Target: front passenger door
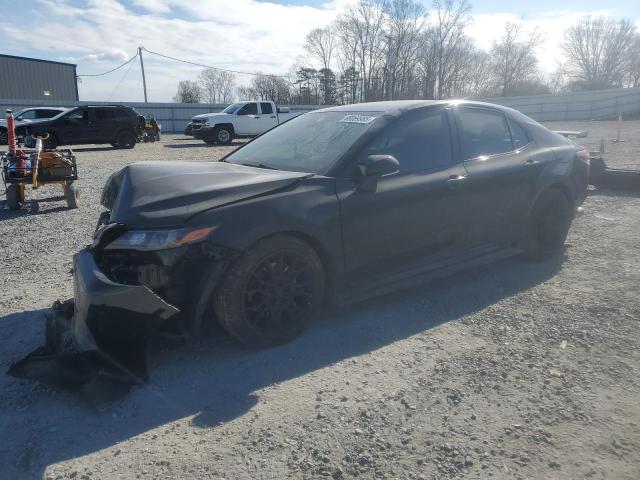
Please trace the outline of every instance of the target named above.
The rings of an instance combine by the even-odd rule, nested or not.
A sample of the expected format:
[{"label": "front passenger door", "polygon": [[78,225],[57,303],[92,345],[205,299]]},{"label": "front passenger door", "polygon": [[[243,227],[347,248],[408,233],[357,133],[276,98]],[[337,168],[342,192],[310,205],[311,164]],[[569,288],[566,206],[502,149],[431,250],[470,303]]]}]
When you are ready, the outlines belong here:
[{"label": "front passenger door", "polygon": [[337,193],[341,205],[343,241],[348,283],[354,286],[371,281],[376,277],[387,278],[395,273],[402,274],[414,268],[426,268],[437,259],[448,256],[456,249],[458,214],[463,206],[459,197],[458,180],[465,177],[464,167],[455,163],[451,139],[449,118],[445,108],[433,108],[408,113],[382,131],[360,155],[353,166],[370,155],[393,155],[400,164],[399,173],[379,178],[376,191],[364,191],[348,174],[336,179]]},{"label": "front passenger door", "polygon": [[78,143],[84,143],[88,137],[89,119],[89,112],[87,108],[78,108],[61,118],[56,120],[59,139],[58,139],[61,144],[71,145]]},{"label": "front passenger door", "polygon": [[246,104],[237,111],[235,129],[237,134],[242,135],[255,135],[259,132],[260,124],[260,117],[258,110],[257,103],[253,102]]}]

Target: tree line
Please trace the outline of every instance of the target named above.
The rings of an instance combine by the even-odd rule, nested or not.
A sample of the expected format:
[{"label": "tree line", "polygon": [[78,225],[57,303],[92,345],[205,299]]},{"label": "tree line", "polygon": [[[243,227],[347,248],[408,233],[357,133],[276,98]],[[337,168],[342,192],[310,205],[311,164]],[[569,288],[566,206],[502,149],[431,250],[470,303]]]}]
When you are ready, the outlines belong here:
[{"label": "tree line", "polygon": [[304,46],[307,56],[292,67],[288,75],[278,76],[258,73],[248,85],[237,86],[235,74],[207,68],[196,81],[180,81],[176,101],[190,102],[229,103],[235,98],[271,100],[285,104],[344,104],[368,101],[407,99],[480,98],[624,87],[640,87],[640,36],[630,19],[586,16],[565,31],[562,47],[564,60],[551,75],[541,72],[536,54],[544,39],[538,31],[525,32],[522,23],[507,23],[501,35],[487,52],[478,47],[467,32],[471,22],[471,6],[468,0],[434,0],[430,11],[415,0],[360,0],[343,10],[331,24],[308,32]]}]

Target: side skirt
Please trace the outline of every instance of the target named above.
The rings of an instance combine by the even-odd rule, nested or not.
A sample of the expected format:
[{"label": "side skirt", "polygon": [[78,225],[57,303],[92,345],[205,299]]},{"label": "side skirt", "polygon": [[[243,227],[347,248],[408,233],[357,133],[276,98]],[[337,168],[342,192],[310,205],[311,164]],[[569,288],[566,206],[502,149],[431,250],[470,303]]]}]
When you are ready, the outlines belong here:
[{"label": "side skirt", "polygon": [[447,259],[437,260],[421,266],[380,278],[368,283],[345,289],[345,291],[336,293],[335,303],[340,306],[358,302],[397,291],[407,289],[419,285],[469,269],[485,265],[520,254],[522,250],[512,247],[506,248],[494,248],[455,259]]}]

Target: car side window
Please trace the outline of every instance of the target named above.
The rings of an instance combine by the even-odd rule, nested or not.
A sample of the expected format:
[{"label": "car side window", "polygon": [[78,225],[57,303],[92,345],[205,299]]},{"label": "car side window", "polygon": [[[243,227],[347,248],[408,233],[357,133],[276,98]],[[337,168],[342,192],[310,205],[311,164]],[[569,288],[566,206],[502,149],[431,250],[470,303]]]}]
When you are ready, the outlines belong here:
[{"label": "car side window", "polygon": [[516,122],[510,118],[508,118],[509,128],[510,128],[513,145],[514,149],[519,149],[527,145],[530,141],[529,137],[526,131]]},{"label": "car side window", "polygon": [[100,121],[105,121],[112,120],[117,118],[117,110],[110,108],[98,108],[94,110],[95,118]]},{"label": "car side window", "polygon": [[80,109],[82,110],[78,110],[74,111],[67,115],[66,119],[71,123],[74,124],[79,124],[86,123],[88,120],[88,111],[85,109]]},{"label": "car side window", "polygon": [[46,119],[51,118],[57,115],[62,112],[55,110],[39,110],[37,111],[36,112],[36,118],[39,119]]},{"label": "car side window", "polygon": [[271,114],[273,113],[272,104],[270,103],[260,103],[261,109],[262,114]]},{"label": "car side window", "polygon": [[255,103],[249,103],[245,105],[238,111],[237,115],[256,115],[258,114],[257,109],[257,104]]},{"label": "car side window", "polygon": [[434,170],[445,168],[452,164],[452,154],[449,124],[446,111],[441,109],[408,113],[382,132],[372,143],[366,151],[366,155],[382,154],[395,156],[400,165],[400,174]]},{"label": "car side window", "polygon": [[477,108],[459,107],[457,113],[464,152],[466,160],[482,156],[489,156],[508,152],[514,150],[512,143],[511,136],[507,125],[505,116],[500,112]]},{"label": "car side window", "polygon": [[36,119],[36,111],[32,110],[29,110],[18,116],[17,120],[29,120]]}]

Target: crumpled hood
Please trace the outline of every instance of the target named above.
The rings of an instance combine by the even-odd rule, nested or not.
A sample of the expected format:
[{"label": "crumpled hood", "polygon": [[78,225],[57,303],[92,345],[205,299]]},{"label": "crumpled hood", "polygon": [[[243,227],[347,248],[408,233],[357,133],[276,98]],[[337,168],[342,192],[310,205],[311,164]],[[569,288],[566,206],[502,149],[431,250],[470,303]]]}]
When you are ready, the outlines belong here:
[{"label": "crumpled hood", "polygon": [[285,187],[302,178],[310,176],[310,173],[270,170],[233,164],[224,162],[142,162],[129,165],[111,175],[104,188],[101,201],[102,205],[111,210],[111,221],[124,224],[135,228],[155,228],[179,226],[192,216],[203,211],[271,192]]}]

